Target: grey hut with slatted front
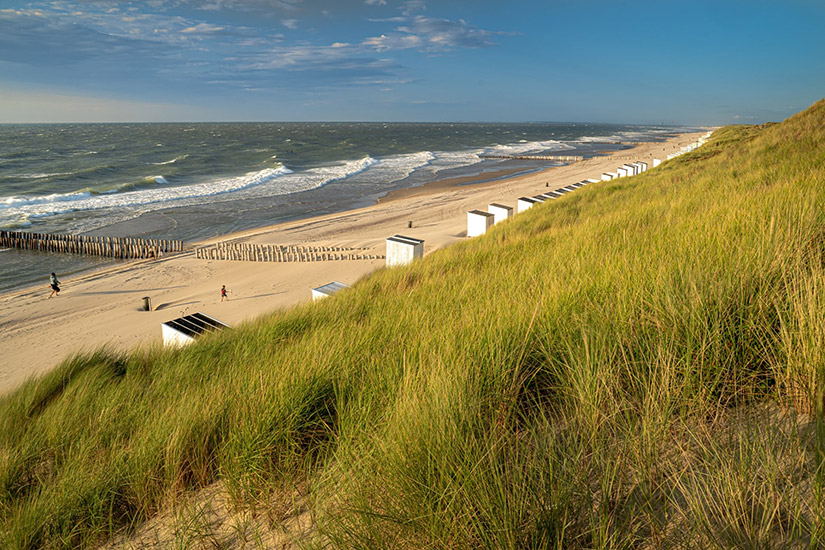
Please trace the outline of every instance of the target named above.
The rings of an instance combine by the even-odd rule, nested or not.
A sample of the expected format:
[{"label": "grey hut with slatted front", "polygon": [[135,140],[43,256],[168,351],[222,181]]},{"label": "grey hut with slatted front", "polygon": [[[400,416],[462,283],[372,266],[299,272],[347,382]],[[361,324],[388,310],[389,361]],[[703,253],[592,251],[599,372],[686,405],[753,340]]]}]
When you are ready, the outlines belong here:
[{"label": "grey hut with slatted front", "polygon": [[424,247],[424,240],[399,235],[395,235],[386,239],[386,266],[389,267],[408,264],[415,260],[423,257]]},{"label": "grey hut with slatted front", "polygon": [[173,320],[162,323],[162,333],[164,346],[170,346],[179,347],[193,343],[196,339],[204,334],[224,329],[230,326],[200,312],[192,314],[184,316]]}]

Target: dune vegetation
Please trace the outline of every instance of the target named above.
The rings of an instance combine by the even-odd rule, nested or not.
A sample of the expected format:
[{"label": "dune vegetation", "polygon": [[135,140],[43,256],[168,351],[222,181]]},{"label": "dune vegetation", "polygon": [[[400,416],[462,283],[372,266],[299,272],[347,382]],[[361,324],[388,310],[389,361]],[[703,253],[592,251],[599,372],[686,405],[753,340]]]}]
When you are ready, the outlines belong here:
[{"label": "dune vegetation", "polygon": [[[219,483],[233,508],[259,513],[273,529],[301,507],[312,514],[312,529],[297,542],[307,548],[814,548],[825,544],[825,100],[779,124],[726,127],[715,132],[707,145],[638,176],[591,185],[561,199],[539,205],[475,238],[433,253],[410,266],[380,270],[331,299],[278,312],[176,351],[151,348],[124,354],[103,350],[70,359],[0,400],[0,546],[4,548],[93,548],[184,502],[200,490]],[[215,547],[238,545],[207,533],[177,545]]]}]

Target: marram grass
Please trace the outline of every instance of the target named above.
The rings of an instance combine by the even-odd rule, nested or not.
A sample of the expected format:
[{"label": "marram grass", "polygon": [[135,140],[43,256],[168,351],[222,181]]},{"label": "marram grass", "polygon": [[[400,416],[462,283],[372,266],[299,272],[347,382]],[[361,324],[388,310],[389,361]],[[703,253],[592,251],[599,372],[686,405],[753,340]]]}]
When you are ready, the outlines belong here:
[{"label": "marram grass", "polygon": [[715,132],[710,143],[640,176],[594,185],[520,215],[482,236],[437,252],[411,266],[379,271],[334,298],[274,314],[176,351],[141,349],[125,355],[107,349],[73,358],[0,400],[0,545],[4,548],[68,548],[93,546],[134,528],[191,492],[220,481],[237,509],[268,513],[275,524],[292,505],[296,489],[308,495],[315,528],[301,543],[307,547],[374,548],[569,548],[825,547],[825,430],[822,423],[825,394],[825,101],[781,123],[759,127],[728,127]]}]

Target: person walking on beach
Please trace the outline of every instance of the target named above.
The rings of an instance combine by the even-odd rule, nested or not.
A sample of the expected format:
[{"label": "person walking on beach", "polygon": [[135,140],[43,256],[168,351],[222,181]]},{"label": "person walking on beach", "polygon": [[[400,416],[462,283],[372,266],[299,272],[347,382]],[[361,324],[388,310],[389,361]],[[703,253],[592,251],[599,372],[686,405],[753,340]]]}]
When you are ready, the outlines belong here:
[{"label": "person walking on beach", "polygon": [[50,276],[50,285],[52,290],[48,298],[50,298],[53,296],[57,296],[60,291],[59,285],[60,283],[57,278],[55,273],[53,271]]},{"label": "person walking on beach", "polygon": [[225,285],[222,285],[221,292],[221,302],[225,301],[223,300],[228,300],[227,291]]}]

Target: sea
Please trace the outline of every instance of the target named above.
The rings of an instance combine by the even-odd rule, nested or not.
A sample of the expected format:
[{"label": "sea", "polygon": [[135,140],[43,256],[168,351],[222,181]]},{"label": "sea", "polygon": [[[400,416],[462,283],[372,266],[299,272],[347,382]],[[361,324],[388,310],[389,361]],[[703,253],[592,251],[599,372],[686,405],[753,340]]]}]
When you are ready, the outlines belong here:
[{"label": "sea", "polygon": [[[191,242],[238,231],[370,205],[394,190],[444,179],[465,178],[474,183],[545,170],[561,163],[537,160],[485,158],[491,156],[564,155],[593,156],[628,147],[627,142],[663,140],[688,129],[668,126],[549,123],[265,123],[240,123],[0,124],[0,229],[49,233],[175,239]],[[4,249],[0,249],[0,292],[48,282],[50,272],[64,279],[82,271],[116,264],[118,260]]]}]

